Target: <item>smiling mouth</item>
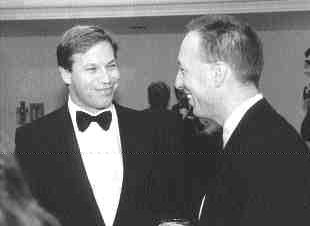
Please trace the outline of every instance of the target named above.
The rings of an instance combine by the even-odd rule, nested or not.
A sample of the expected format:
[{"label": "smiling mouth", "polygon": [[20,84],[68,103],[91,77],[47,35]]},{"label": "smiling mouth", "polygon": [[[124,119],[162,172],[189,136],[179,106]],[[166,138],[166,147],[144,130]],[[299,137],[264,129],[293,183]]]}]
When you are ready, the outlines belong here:
[{"label": "smiling mouth", "polygon": [[102,93],[106,95],[111,95],[113,92],[113,88],[111,87],[109,88],[105,88],[95,89],[96,92]]}]

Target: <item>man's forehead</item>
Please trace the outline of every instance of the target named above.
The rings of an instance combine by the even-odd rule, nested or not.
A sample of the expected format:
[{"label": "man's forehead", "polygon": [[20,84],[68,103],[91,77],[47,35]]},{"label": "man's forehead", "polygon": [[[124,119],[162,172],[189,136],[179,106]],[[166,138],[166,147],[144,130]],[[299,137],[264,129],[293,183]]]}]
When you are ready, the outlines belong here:
[{"label": "man's forehead", "polygon": [[199,32],[192,31],[188,33],[187,33],[184,38],[181,45],[179,54],[179,58],[185,57],[189,57],[191,58],[195,56],[198,57],[200,57],[200,37],[198,33]]},{"label": "man's forehead", "polygon": [[111,44],[109,42],[104,41],[100,42],[99,42],[89,47],[83,51],[80,51],[73,54],[74,57],[74,55],[79,56],[85,56],[83,57],[92,56],[94,54],[115,55],[114,54],[113,49]]},{"label": "man's forehead", "polygon": [[191,31],[187,33],[184,38],[182,44],[183,45],[186,47],[195,48],[199,47],[200,41],[200,36],[198,32],[196,31]]},{"label": "man's forehead", "polygon": [[88,53],[89,52],[96,51],[97,48],[98,50],[98,46],[103,47],[104,47],[104,49],[113,51],[113,48],[111,43],[105,40],[104,40],[89,44],[81,44],[81,46],[75,49],[74,54],[79,54],[83,55]]}]

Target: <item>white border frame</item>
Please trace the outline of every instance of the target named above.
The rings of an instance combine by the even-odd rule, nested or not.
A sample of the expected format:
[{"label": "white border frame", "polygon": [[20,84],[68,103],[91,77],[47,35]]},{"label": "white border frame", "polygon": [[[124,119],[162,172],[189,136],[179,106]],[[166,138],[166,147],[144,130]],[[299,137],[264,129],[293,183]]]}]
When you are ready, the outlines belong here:
[{"label": "white border frame", "polygon": [[0,20],[29,20],[52,19],[92,18],[140,17],[155,16],[193,15],[216,13],[243,13],[276,12],[301,11],[310,11],[310,0],[87,0],[0,0]]}]

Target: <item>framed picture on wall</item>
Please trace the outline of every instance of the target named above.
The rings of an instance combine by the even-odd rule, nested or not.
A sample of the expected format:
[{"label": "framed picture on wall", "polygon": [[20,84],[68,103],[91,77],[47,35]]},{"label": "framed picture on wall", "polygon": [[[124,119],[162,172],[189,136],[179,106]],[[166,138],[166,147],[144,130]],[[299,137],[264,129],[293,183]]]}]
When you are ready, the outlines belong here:
[{"label": "framed picture on wall", "polygon": [[43,116],[44,114],[44,103],[30,103],[30,121],[33,121]]}]

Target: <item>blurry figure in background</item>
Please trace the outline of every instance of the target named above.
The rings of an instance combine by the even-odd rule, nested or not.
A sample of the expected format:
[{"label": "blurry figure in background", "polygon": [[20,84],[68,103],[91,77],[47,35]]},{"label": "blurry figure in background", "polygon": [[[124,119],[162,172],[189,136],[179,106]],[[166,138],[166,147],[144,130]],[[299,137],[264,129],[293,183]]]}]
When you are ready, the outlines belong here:
[{"label": "blurry figure in background", "polygon": [[28,187],[23,177],[19,167],[16,161],[15,161],[11,146],[7,137],[4,133],[0,132],[0,225],[3,226],[60,226],[57,220],[51,215],[44,210],[36,201],[32,196]]},{"label": "blurry figure in background", "polygon": [[310,84],[309,84],[305,86],[303,92],[303,105],[304,109],[306,112],[305,118],[303,120],[301,126],[301,134],[302,138],[307,142],[308,145],[310,142]]},{"label": "blurry figure in background", "polygon": [[[169,131],[173,131],[177,129],[180,133],[182,137],[185,133],[183,122],[176,113],[168,109],[169,102],[170,98],[170,87],[164,82],[160,81],[156,82],[153,82],[148,86],[147,91],[149,106],[150,107],[142,111],[148,114],[150,119],[149,126],[156,130],[157,132],[158,128],[164,129],[161,132],[161,137],[162,137],[160,142],[162,142],[170,137]],[[169,139],[164,142],[166,143],[170,143],[171,146],[173,141]]]},{"label": "blurry figure in background", "polygon": [[164,82],[160,81],[156,82],[153,82],[149,85],[147,90],[148,94],[149,110],[154,111],[152,110],[157,110],[161,111],[163,110],[167,110],[170,99],[170,89],[168,85]]},{"label": "blurry figure in background", "polygon": [[[153,82],[148,86],[147,91],[148,100],[149,104],[149,108],[142,111],[146,113],[150,116],[150,122],[149,126],[151,126],[156,130],[156,128],[167,128],[162,131],[163,132],[161,140],[163,141],[164,139],[169,138],[169,134],[168,134],[170,130],[175,130],[175,128],[180,128],[178,129],[183,135],[184,130],[183,123],[176,113],[168,109],[170,98],[170,88],[166,83],[162,81]],[[171,141],[167,139],[166,143],[171,143]]]}]

